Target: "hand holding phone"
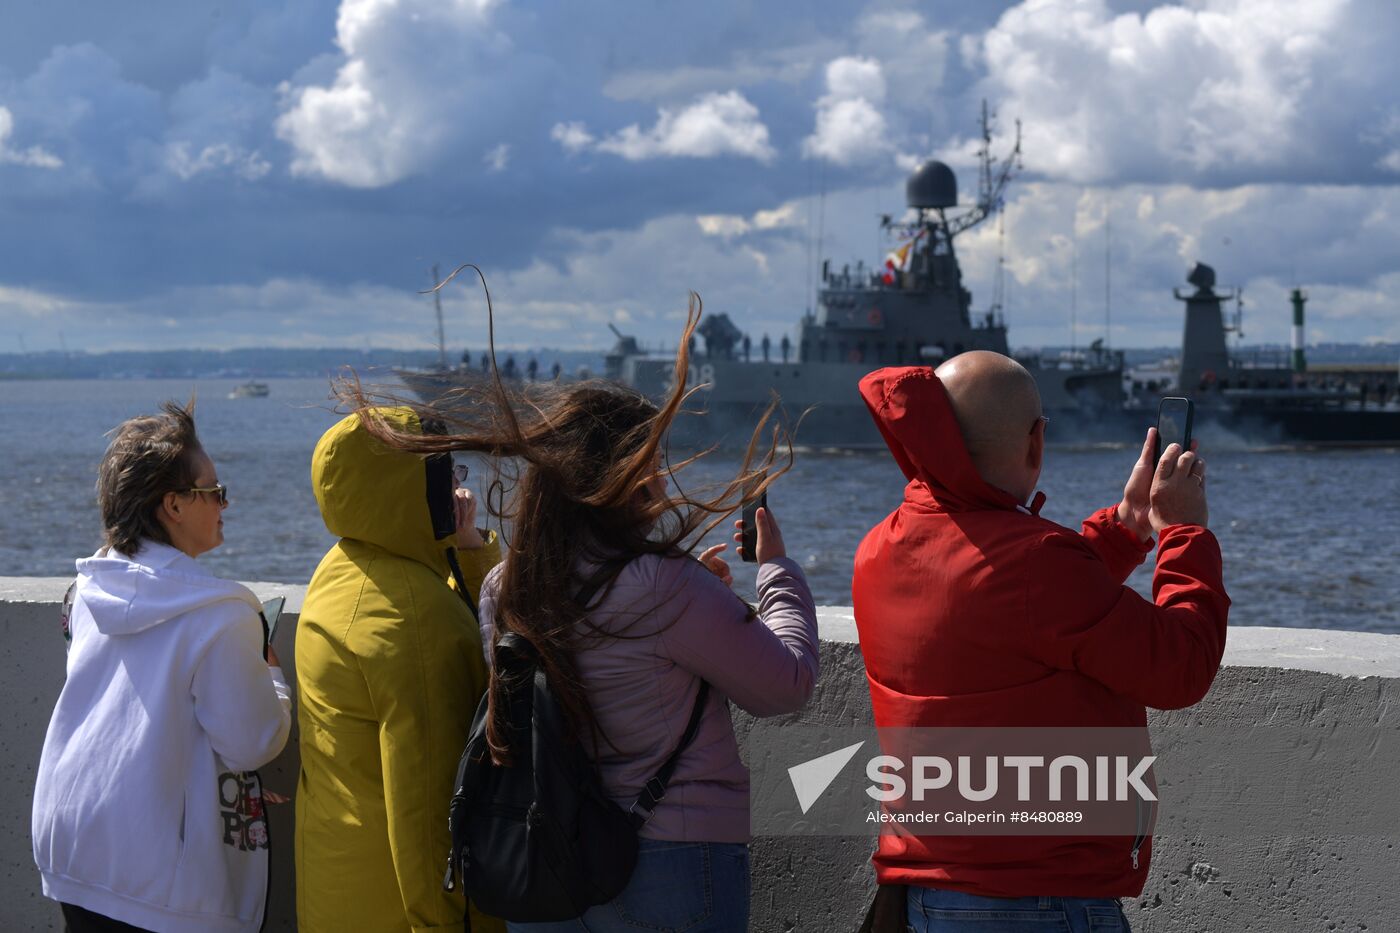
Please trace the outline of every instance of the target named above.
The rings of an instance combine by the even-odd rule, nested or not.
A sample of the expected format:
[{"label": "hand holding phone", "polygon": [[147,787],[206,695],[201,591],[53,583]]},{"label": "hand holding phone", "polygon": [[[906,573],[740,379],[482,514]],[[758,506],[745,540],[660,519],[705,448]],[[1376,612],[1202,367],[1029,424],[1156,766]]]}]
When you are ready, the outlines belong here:
[{"label": "hand holding phone", "polygon": [[740,556],[743,561],[763,563],[786,556],[785,545],[779,525],[767,505],[766,495],[760,495],[757,499],[745,505],[742,518],[734,524],[738,530],[733,539],[739,543]]},{"label": "hand holding phone", "polygon": [[1193,451],[1182,451],[1178,448],[1167,452],[1158,466],[1152,485],[1150,519],[1154,532],[1160,534],[1164,528],[1174,525],[1191,524],[1208,527],[1209,514],[1205,485],[1205,462]]},{"label": "hand holding phone", "polygon": [[758,527],[757,512],[759,508],[767,508],[766,490],[756,498],[746,501],[741,512],[740,533],[738,537],[740,558],[745,562],[758,562]]},{"label": "hand holding phone", "polygon": [[1182,397],[1166,397],[1160,400],[1154,464],[1160,462],[1163,452],[1173,443],[1180,444],[1182,451],[1189,451],[1191,447],[1194,412],[1194,404],[1191,399]]},{"label": "hand holding phone", "polygon": [[1205,462],[1194,449],[1192,438],[1194,406],[1188,398],[1164,398],[1160,405],[1156,447],[1157,457],[1150,495],[1151,505],[1149,519],[1154,532],[1160,534],[1164,528],[1178,524],[1208,525],[1208,508],[1205,490]]}]

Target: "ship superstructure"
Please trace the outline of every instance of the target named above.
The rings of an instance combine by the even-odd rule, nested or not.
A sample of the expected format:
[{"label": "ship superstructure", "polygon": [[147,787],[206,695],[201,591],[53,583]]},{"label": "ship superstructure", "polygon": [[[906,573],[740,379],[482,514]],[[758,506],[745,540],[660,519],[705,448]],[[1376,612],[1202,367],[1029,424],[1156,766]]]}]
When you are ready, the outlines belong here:
[{"label": "ship superstructure", "polygon": [[[776,393],[790,422],[803,415],[795,440],[801,445],[852,448],[883,446],[856,390],[860,377],[877,368],[895,365],[935,365],[963,351],[980,349],[1009,354],[1006,322],[997,307],[974,313],[971,292],[965,287],[955,248],[956,237],[995,214],[1020,156],[1019,132],[1010,153],[1003,159],[992,158],[990,124],[984,109],[980,183],[976,203],[959,207],[956,175],[949,166],[935,159],[924,163],[906,181],[907,216],[903,221],[883,220],[882,227],[902,244],[890,252],[883,266],[834,269],[824,261],[816,309],[801,318],[795,346],[784,337],[777,350],[765,341],[756,355],[750,339],[724,314],[709,316],[700,329],[704,344],[693,356],[687,383],[699,389],[692,398],[707,417],[687,419],[680,436],[708,442],[745,440],[756,416]],[[1035,377],[1047,412],[1063,421],[1088,423],[1122,408],[1122,356],[1097,347],[1071,358],[1048,360],[1033,356],[1020,359]],[[606,375],[660,398],[673,383],[672,358],[638,352],[636,342],[619,334],[619,343],[608,356]]]},{"label": "ship superstructure", "polygon": [[[1303,341],[1303,323],[1307,296],[1300,287],[1292,290],[1293,329],[1291,353],[1231,353],[1226,336],[1242,330],[1238,291],[1217,288],[1214,268],[1198,262],[1187,277],[1192,291],[1174,290],[1174,297],[1185,305],[1182,349],[1174,385],[1165,387],[1166,393],[1193,398],[1203,437],[1215,433],[1215,439],[1252,444],[1303,444],[1323,446],[1391,445],[1400,442],[1400,398],[1397,394],[1400,368],[1347,371],[1309,369]],[[1137,392],[1127,408],[1141,417],[1150,417],[1159,393]],[[1238,308],[1232,320],[1224,309],[1232,301]]]}]

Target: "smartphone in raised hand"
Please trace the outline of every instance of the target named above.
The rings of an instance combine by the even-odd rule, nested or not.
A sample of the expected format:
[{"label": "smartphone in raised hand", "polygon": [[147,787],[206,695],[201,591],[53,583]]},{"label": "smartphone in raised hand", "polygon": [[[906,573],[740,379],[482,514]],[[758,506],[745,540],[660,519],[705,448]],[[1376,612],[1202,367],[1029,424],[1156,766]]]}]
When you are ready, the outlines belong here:
[{"label": "smartphone in raised hand", "polygon": [[1183,451],[1189,450],[1192,439],[1194,412],[1194,404],[1191,399],[1182,397],[1164,397],[1159,404],[1159,415],[1157,427],[1157,437],[1154,462],[1160,462],[1163,451],[1173,443],[1180,444]]},{"label": "smartphone in raised hand", "polygon": [[757,562],[756,550],[757,536],[757,523],[756,514],[759,508],[767,508],[767,498],[766,490],[755,498],[745,502],[741,515],[743,523],[741,546],[741,560],[751,563]]}]

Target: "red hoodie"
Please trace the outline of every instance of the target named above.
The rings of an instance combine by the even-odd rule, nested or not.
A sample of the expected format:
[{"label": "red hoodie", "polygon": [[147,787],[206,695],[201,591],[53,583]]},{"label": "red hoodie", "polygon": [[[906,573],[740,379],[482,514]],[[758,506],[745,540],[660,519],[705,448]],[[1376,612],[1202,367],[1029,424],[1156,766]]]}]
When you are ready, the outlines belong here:
[{"label": "red hoodie", "polygon": [[[1170,710],[1196,704],[1211,686],[1224,650],[1229,600],[1223,588],[1221,552],[1213,533],[1198,525],[1175,525],[1162,530],[1150,602],[1122,584],[1151,548],[1116,520],[1116,505],[1093,514],[1078,533],[1037,516],[1044,495],[1038,493],[1029,511],[981,479],[969,456],[945,389],[928,367],[881,368],[861,379],[860,392],[908,481],[903,503],[865,536],[854,559],[853,604],[877,727],[945,726],[1146,727],[1145,706]],[[1109,836],[919,836],[883,834],[873,860],[880,883],[924,885],[986,896],[1122,897],[1141,894],[1149,867],[1150,839]]]}]

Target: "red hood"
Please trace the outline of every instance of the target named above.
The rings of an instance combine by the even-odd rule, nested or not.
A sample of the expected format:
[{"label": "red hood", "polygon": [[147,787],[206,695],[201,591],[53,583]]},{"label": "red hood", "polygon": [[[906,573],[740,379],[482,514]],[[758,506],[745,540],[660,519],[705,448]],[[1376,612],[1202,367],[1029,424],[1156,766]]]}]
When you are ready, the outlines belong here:
[{"label": "red hood", "polygon": [[[907,479],[926,488],[934,501],[946,512],[988,509],[1015,509],[1021,505],[1014,496],[988,484],[979,474],[970,457],[945,388],[930,367],[887,367],[863,376],[858,388],[885,441]],[[1029,509],[1037,515],[1044,500],[1043,493],[1037,493]]]}]

